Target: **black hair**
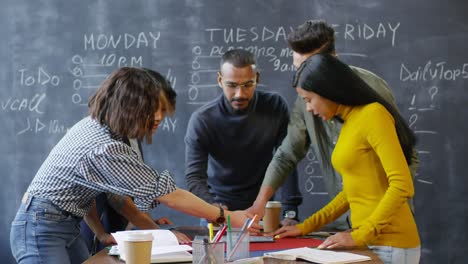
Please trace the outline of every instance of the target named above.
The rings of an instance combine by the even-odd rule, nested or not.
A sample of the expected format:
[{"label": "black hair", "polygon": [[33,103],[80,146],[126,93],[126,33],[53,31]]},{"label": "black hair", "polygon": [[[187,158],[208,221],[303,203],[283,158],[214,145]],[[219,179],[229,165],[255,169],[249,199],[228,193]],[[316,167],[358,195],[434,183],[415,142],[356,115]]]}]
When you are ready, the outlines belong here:
[{"label": "black hair", "polygon": [[166,79],[159,73],[153,70],[147,68],[141,67],[140,69],[144,71],[153,81],[157,86],[160,83],[162,83],[161,87],[163,94],[163,100],[166,105],[169,114],[173,114],[175,110],[176,104],[176,97],[177,95],[175,91],[172,87],[169,81]]},{"label": "black hair", "polygon": [[[414,147],[416,143],[416,137],[396,108],[386,101],[363,80],[347,65],[330,54],[316,54],[307,59],[297,72],[297,83],[302,89],[316,93],[323,97],[340,104],[344,105],[355,106],[368,104],[377,102],[384,106],[393,117],[395,121],[395,125],[400,144],[403,150],[408,165],[410,165]],[[323,124],[318,117],[314,116],[315,125],[319,125],[319,129],[326,144],[329,144]],[[329,162],[330,154],[326,146],[319,146],[321,154],[324,154]]]},{"label": "black hair", "polygon": [[310,20],[298,26],[295,30],[288,34],[287,39],[288,43],[292,50],[296,52],[301,54],[305,54],[313,52],[320,49],[320,52],[327,53],[335,53],[335,33],[334,29],[323,20]]},{"label": "black hair", "polygon": [[254,54],[249,51],[242,49],[234,49],[228,51],[224,53],[220,62],[220,69],[224,63],[229,63],[233,65],[234,67],[238,68],[242,68],[247,66],[254,65],[256,64],[256,60]]}]

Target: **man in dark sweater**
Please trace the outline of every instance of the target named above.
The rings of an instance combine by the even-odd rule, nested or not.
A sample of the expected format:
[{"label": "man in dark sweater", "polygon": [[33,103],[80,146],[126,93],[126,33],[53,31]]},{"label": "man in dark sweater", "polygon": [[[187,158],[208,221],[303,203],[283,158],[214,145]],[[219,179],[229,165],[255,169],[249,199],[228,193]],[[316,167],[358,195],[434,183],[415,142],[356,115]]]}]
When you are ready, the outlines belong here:
[{"label": "man in dark sweater", "polygon": [[[285,101],[280,95],[256,90],[259,79],[254,55],[247,51],[238,49],[226,52],[222,58],[218,75],[218,83],[223,91],[223,95],[208,103],[193,113],[190,119],[185,137],[186,149],[186,179],[188,188],[191,192],[210,203],[226,207],[230,210],[239,210],[249,208],[254,201],[262,183],[267,167],[271,160],[275,149],[280,145],[287,131],[289,116],[287,105]],[[289,178],[281,192],[283,209],[288,212],[289,217],[297,220],[297,208],[303,200],[298,187],[297,171]]]}]

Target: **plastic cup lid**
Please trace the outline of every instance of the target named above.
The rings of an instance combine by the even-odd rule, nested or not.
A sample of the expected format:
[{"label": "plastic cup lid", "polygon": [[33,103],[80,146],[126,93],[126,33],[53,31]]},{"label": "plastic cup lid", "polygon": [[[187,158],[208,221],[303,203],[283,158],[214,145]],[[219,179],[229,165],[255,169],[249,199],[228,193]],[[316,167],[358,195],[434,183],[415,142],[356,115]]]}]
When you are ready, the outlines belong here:
[{"label": "plastic cup lid", "polygon": [[281,206],[281,202],[277,201],[268,201],[266,205],[266,208],[281,208],[282,204]]},{"label": "plastic cup lid", "polygon": [[126,241],[151,241],[153,240],[153,236],[151,233],[139,232],[132,232],[128,234],[127,234],[123,240]]}]

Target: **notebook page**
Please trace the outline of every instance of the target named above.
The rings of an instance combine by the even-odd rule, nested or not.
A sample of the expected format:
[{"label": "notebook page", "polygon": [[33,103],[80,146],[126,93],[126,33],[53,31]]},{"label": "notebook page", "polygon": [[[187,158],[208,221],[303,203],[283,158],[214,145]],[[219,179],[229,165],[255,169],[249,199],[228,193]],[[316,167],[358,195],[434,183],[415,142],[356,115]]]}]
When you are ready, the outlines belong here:
[{"label": "notebook page", "polygon": [[371,258],[367,256],[345,252],[339,252],[328,250],[322,250],[304,247],[300,248],[287,250],[269,253],[264,254],[274,258],[276,254],[280,258],[284,259],[284,255],[291,256],[313,262],[321,263],[326,264],[335,264],[350,263],[370,260]]}]

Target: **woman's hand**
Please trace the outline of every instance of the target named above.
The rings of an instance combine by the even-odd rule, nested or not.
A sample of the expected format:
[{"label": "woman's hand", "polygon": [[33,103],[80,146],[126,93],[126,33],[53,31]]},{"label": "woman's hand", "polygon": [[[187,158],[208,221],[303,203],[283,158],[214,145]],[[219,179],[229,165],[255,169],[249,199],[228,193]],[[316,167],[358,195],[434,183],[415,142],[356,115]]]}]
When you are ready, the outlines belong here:
[{"label": "woman's hand", "polygon": [[351,232],[346,231],[344,232],[340,232],[328,237],[322,244],[317,247],[320,249],[336,249],[340,248],[342,249],[347,248],[351,248],[356,246],[355,242],[351,236]]},{"label": "woman's hand", "polygon": [[275,240],[276,239],[287,237],[294,237],[299,236],[302,234],[299,228],[298,229],[295,225],[293,226],[284,226],[274,232],[265,234],[265,236],[274,236]]},{"label": "woman's hand", "polygon": [[174,224],[169,218],[165,217],[162,217],[156,220],[155,221],[156,224],[161,225],[174,225]]},{"label": "woman's hand", "polygon": [[101,235],[97,236],[97,238],[99,241],[101,243],[106,246],[116,245],[117,243],[115,239],[111,234],[107,233],[102,233]]},{"label": "woman's hand", "polygon": [[177,237],[179,244],[187,244],[191,243],[191,239],[187,236],[184,234],[180,232],[176,231],[172,230],[174,231],[170,231]]},{"label": "woman's hand", "polygon": [[291,226],[295,225],[299,223],[297,220],[289,218],[285,218],[281,221],[281,225],[284,226]]}]

